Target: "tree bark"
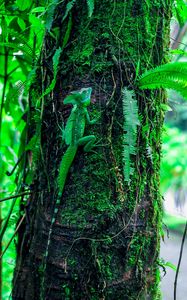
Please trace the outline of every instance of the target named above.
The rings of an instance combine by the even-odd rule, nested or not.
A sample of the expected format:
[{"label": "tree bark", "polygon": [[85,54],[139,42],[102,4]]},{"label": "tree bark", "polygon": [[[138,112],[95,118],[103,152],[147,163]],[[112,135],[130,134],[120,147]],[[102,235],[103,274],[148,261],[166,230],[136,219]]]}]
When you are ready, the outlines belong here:
[{"label": "tree bark", "polygon": [[[30,137],[35,130],[35,120],[39,110],[42,120],[40,154],[38,158],[32,186],[33,193],[27,206],[27,222],[20,228],[17,249],[18,255],[14,278],[13,299],[26,300],[40,299],[42,278],[45,277],[45,299],[130,299],[160,299],[159,284],[159,257],[162,209],[159,181],[161,136],[164,114],[160,105],[166,101],[164,91],[143,92],[138,89],[135,76],[142,73],[146,70],[166,62],[169,43],[169,30],[172,0],[156,0],[148,1],[131,0],[125,1],[95,0],[95,9],[91,18],[88,17],[86,1],[76,1],[71,13],[63,22],[63,15],[67,1],[59,4],[54,17],[52,31],[58,33],[55,40],[50,34],[46,34],[41,57],[41,66],[38,70],[36,78],[30,92],[31,106]],[[80,147],[68,175],[57,219],[53,228],[46,272],[41,271],[55,201],[58,193],[56,181],[60,162],[66,147],[62,142],[60,126],[66,123],[71,107],[63,106],[63,100],[69,92],[92,86],[92,103],[89,109],[91,118],[98,117],[98,112],[102,115],[95,125],[86,127],[86,134],[95,134],[100,145],[88,154]],[[132,156],[134,170],[129,186],[124,180],[123,175],[122,150],[123,130],[122,89],[127,86],[134,90],[137,98],[141,123],[138,132],[136,156]],[[55,51],[64,41],[72,17],[72,27],[68,42],[61,56],[56,86],[53,91],[42,100],[39,107],[34,103],[53,79],[52,66],[52,59]]]}]

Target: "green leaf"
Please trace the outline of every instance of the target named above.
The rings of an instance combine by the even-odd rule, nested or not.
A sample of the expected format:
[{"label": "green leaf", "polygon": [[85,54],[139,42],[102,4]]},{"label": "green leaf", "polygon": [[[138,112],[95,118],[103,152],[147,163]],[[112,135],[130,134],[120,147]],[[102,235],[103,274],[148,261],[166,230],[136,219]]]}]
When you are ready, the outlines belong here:
[{"label": "green leaf", "polygon": [[3,42],[7,40],[8,40],[8,29],[7,20],[8,22],[6,15],[5,17],[3,16],[1,20],[2,35],[2,40]]},{"label": "green leaf", "polygon": [[65,20],[69,13],[72,9],[76,1],[77,0],[73,0],[69,2],[67,3],[69,4],[67,4],[64,16],[62,20],[63,22]]},{"label": "green leaf", "polygon": [[32,25],[32,28],[38,39],[38,34],[40,37],[40,41],[42,41],[42,36],[44,33],[44,24],[43,24],[41,19],[35,16],[37,15],[34,14],[30,14],[29,16],[29,20]]},{"label": "green leaf", "polygon": [[62,48],[59,47],[55,52],[54,56],[53,57],[53,76],[54,76],[52,81],[48,88],[46,89],[40,98],[44,97],[45,96],[51,92],[54,88],[56,83],[56,79],[58,68],[59,61],[61,52],[62,52]]},{"label": "green leaf", "polygon": [[187,51],[185,51],[181,49],[172,49],[174,50],[170,50],[170,53],[174,55],[178,55],[187,56]]},{"label": "green leaf", "polygon": [[24,31],[26,27],[26,25],[23,19],[22,18],[18,18],[17,21],[17,22],[20,27],[22,31]]},{"label": "green leaf", "polygon": [[88,12],[88,16],[91,17],[93,13],[94,9],[94,4],[95,0],[87,0]]},{"label": "green leaf", "polygon": [[33,8],[30,13],[42,13],[46,11],[45,7],[41,6],[39,7]]},{"label": "green leaf", "polygon": [[47,8],[46,16],[45,27],[48,30],[46,31],[50,31],[52,25],[53,19],[54,14],[55,10],[56,7],[59,2],[59,0],[51,0]]},{"label": "green leaf", "polygon": [[172,109],[169,105],[162,103],[161,105],[161,109],[164,111],[172,111]]},{"label": "green leaf", "polygon": [[32,5],[32,1],[28,0],[17,0],[16,2],[19,9],[19,10],[23,11],[27,9]]},{"label": "green leaf", "polygon": [[176,0],[174,4],[175,9],[175,13],[178,21],[181,27],[186,23],[187,15],[187,6],[186,1],[182,0]]},{"label": "green leaf", "polygon": [[64,49],[64,48],[67,44],[71,33],[72,25],[72,14],[70,14],[69,18],[66,32],[63,40],[62,49]]},{"label": "green leaf", "polygon": [[59,61],[60,55],[62,51],[63,50],[59,47],[55,52],[54,56],[53,57],[53,68],[55,75],[57,73],[57,69]]},{"label": "green leaf", "polygon": [[170,262],[166,262],[164,265],[167,267],[169,267],[175,271],[177,270],[177,267],[173,264]]}]

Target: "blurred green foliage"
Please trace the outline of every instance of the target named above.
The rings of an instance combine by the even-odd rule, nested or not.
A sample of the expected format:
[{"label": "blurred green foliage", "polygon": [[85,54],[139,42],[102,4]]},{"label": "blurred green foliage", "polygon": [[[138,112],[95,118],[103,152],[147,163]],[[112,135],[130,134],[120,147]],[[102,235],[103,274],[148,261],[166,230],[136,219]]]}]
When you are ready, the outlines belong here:
[{"label": "blurred green foliage", "polygon": [[[10,1],[1,1],[0,6],[0,98],[0,197],[1,199],[17,193],[21,185],[21,181],[18,175],[7,176],[6,172],[13,169],[20,155],[19,151],[21,134],[26,127],[26,119],[25,114],[27,110],[28,102],[28,90],[30,81],[28,80],[32,75],[35,64],[38,58],[45,30],[44,27],[43,18],[36,8],[36,1],[24,0],[12,0]],[[15,240],[8,248],[3,257],[3,299],[8,299],[11,291],[11,285],[13,270],[15,263]],[[16,224],[19,218],[19,202],[20,198],[18,198],[15,205],[8,224],[2,243],[4,249],[14,233]],[[2,225],[4,225],[9,210],[13,201],[11,198],[10,200],[1,203],[1,208],[2,218],[4,221]]]},{"label": "blurred green foliage", "polygon": [[187,133],[183,132],[179,129],[175,127],[171,128],[167,127],[163,135],[162,161],[161,168],[161,175],[162,187],[164,191],[170,188],[174,190],[182,189],[186,188],[187,176]]},{"label": "blurred green foliage", "polygon": [[170,230],[175,231],[178,233],[183,234],[186,222],[186,218],[179,216],[173,216],[169,214],[165,213],[163,219],[163,223],[167,225],[167,226]]},{"label": "blurred green foliage", "polygon": [[[48,31],[54,39],[56,32],[50,32],[55,6],[58,4],[58,0],[5,0],[0,2],[0,102],[0,197],[1,199],[17,193],[21,188],[23,183],[21,178],[23,174],[21,172],[15,173],[11,176],[7,176],[6,172],[12,170],[25,147],[20,148],[20,144],[23,143],[23,135],[26,131],[27,110],[29,105],[28,92],[37,64],[45,32]],[[185,183],[187,172],[184,167],[187,165],[187,158],[185,158],[187,151],[187,136],[175,128],[171,128],[164,135],[162,170],[161,172],[162,176],[163,188],[166,189],[171,185],[177,188]],[[15,239],[10,245],[3,258],[3,299],[8,300],[11,292],[11,283],[14,265],[15,265]],[[5,247],[14,233],[16,224],[19,218],[19,206],[20,198],[18,198],[11,217],[8,224],[3,240],[3,247]],[[175,15],[182,27],[187,17],[187,9],[183,0],[176,0],[174,5]],[[4,222],[13,200],[11,199],[1,203],[2,215]],[[88,6],[90,15],[93,10],[92,6]],[[175,55],[182,54],[174,52]],[[92,3],[92,1],[87,1],[87,3]]]}]

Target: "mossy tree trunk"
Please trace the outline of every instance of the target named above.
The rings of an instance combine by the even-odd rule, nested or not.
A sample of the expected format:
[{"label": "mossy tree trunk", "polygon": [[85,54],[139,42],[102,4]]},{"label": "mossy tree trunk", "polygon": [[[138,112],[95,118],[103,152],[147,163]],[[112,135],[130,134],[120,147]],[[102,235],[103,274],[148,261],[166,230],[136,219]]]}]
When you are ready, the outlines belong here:
[{"label": "mossy tree trunk", "polygon": [[[164,115],[160,106],[165,100],[165,95],[161,90],[153,93],[139,91],[135,79],[137,74],[167,61],[172,0],[133,0],[125,1],[95,0],[95,9],[91,18],[88,17],[86,1],[77,1],[70,14],[62,21],[67,1],[60,3],[55,13],[52,32],[56,34],[56,39],[51,34],[46,34],[41,59],[41,66],[37,72],[37,77],[30,92],[32,105],[30,122],[32,129],[29,135],[33,135],[36,116],[39,110],[42,119],[41,140],[34,179],[32,187],[33,194],[27,207],[28,221],[23,224],[19,233],[17,262],[14,279],[13,299],[40,299],[42,277],[44,276],[45,299],[156,299],[160,299],[158,285],[160,280],[159,271],[159,247],[161,231],[162,204],[159,189],[159,177],[161,142],[161,134]],[[91,118],[97,117],[99,112],[101,116],[95,125],[86,127],[86,134],[95,134],[99,143],[92,153],[84,153],[80,146],[68,176],[57,219],[53,229],[46,272],[42,272],[42,263],[55,202],[58,192],[56,181],[60,162],[66,147],[62,140],[60,126],[66,123],[71,107],[63,106],[63,99],[71,90],[78,90],[84,87],[93,87],[92,103],[89,109]],[[141,124],[138,129],[137,154],[131,157],[134,170],[129,185],[124,181],[122,151],[124,117],[122,107],[122,88],[128,86],[134,90],[138,101]],[[57,81],[55,89],[41,101],[40,106],[33,104],[53,79],[52,66],[52,59],[56,49],[61,46],[72,19],[72,26],[68,42],[61,55]]]}]

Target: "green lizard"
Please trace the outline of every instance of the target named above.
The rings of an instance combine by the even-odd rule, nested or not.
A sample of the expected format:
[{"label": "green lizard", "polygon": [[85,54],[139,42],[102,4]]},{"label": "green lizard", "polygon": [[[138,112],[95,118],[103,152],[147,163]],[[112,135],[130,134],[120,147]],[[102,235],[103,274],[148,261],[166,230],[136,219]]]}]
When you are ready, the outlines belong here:
[{"label": "green lizard", "polygon": [[[58,186],[58,194],[56,202],[49,231],[46,250],[44,256],[42,284],[41,283],[42,296],[44,292],[44,280],[47,262],[48,257],[52,231],[58,212],[68,173],[77,152],[79,146],[84,146],[84,151],[90,151],[93,146],[96,139],[94,135],[84,136],[84,132],[86,123],[90,124],[94,124],[97,120],[95,119],[91,121],[89,115],[87,108],[91,102],[91,96],[92,88],[83,88],[78,91],[74,91],[64,99],[63,104],[72,104],[73,106],[71,113],[67,121],[63,135],[65,142],[68,147],[62,158],[62,160],[60,164],[59,173],[57,180]],[[43,300],[43,297],[40,298]]]}]

